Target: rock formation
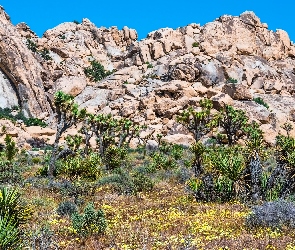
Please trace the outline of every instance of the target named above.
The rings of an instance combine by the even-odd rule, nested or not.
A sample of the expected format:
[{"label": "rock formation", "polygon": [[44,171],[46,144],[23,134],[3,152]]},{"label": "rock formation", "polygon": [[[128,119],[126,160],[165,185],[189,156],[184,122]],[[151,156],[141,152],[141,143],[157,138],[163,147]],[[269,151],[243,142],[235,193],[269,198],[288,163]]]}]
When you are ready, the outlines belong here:
[{"label": "rock formation", "polygon": [[[252,12],[246,12],[238,16],[223,16],[203,26],[192,24],[174,30],[169,28],[161,29],[149,33],[145,39],[138,41],[136,31],[125,27],[120,31],[115,27],[108,28],[98,27],[85,18],[80,25],[73,22],[61,24],[49,30],[40,38],[24,23],[14,26],[10,23],[8,15],[1,8],[0,13],[0,107],[9,107],[19,104],[26,110],[28,115],[51,120],[53,116],[52,101],[55,91],[60,90],[74,95],[79,105],[86,108],[91,112],[111,113],[117,116],[129,117],[140,124],[147,124],[149,129],[166,135],[166,141],[184,141],[187,145],[192,141],[188,133],[174,118],[184,109],[191,105],[196,105],[201,98],[206,97],[211,99],[216,110],[226,103],[246,111],[251,120],[256,120],[266,132],[266,138],[269,143],[273,143],[276,135],[281,131],[280,126],[287,120],[294,124],[295,94],[295,45],[291,43],[287,33],[282,30],[272,31]],[[115,70],[113,74],[98,82],[91,81],[84,73],[84,68],[89,66],[92,59],[98,60],[107,70]],[[41,50],[47,49],[52,60],[46,60],[38,53],[29,50],[26,44],[29,38]],[[252,100],[259,96],[269,105],[268,109]]]}]

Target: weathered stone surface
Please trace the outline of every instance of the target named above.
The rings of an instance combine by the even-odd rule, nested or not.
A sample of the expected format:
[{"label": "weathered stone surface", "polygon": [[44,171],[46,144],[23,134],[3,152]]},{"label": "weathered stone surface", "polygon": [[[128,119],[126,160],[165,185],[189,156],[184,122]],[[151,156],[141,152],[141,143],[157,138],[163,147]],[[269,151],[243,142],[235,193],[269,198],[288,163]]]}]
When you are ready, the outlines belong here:
[{"label": "weathered stone surface", "polygon": [[222,91],[230,96],[235,100],[252,100],[252,95],[248,88],[244,85],[240,84],[225,84],[223,87]]},{"label": "weathered stone surface", "polygon": [[162,140],[168,143],[179,144],[179,145],[188,146],[195,142],[193,136],[184,134],[174,134],[172,135],[168,135],[162,138]]},{"label": "weathered stone surface", "polygon": [[26,110],[28,115],[38,116],[45,112],[50,113],[51,109],[46,99],[46,96],[44,88],[44,82],[41,75],[47,74],[45,70],[24,43],[20,34],[18,33],[17,28],[12,25],[8,16],[1,6],[0,11],[0,66],[1,70],[7,75],[11,82],[19,97],[21,106]]},{"label": "weathered stone surface", "polygon": [[75,97],[76,96],[80,94],[85,88],[87,84],[85,77],[80,77],[70,76],[68,77],[63,77],[58,79],[55,83],[55,90],[57,91],[59,90],[71,95]]},{"label": "weathered stone surface", "polygon": [[[295,70],[295,47],[284,30],[271,31],[253,12],[245,12],[238,16],[225,15],[203,26],[192,24],[177,29],[165,28],[150,32],[146,38],[138,41],[136,31],[127,27],[120,30],[116,27],[99,28],[86,18],[79,25],[72,22],[63,23],[45,32],[43,37],[39,38],[26,24],[21,23],[14,27],[11,23],[7,14],[0,9],[0,107],[11,107],[19,104],[27,113],[45,119],[51,116],[50,122],[54,127],[54,115],[51,110],[54,93],[59,90],[72,94],[79,105],[92,113],[109,113],[121,117],[127,117],[142,125],[147,125],[149,131],[154,129],[158,133],[168,134],[167,141],[191,143],[188,132],[179,128],[175,120],[177,115],[189,106],[197,106],[202,98],[212,99],[215,110],[226,104],[245,110],[250,119],[258,122],[266,132],[270,130],[272,136],[267,139],[272,144],[276,134],[282,132],[280,126],[287,121],[294,122]],[[104,79],[94,82],[85,76],[85,68],[90,66],[91,60],[96,60],[107,70],[114,72]],[[28,37],[38,46],[38,50],[48,49],[51,60],[46,60],[38,53],[30,51],[25,44]],[[11,128],[10,132],[25,145],[20,129]],[[261,97],[269,105],[269,109],[252,101],[253,97]],[[52,142],[55,135],[44,135],[39,131],[38,135]],[[235,84],[229,83],[231,78],[237,80]],[[33,136],[26,132],[24,136]],[[133,145],[139,143],[134,140]]]}]

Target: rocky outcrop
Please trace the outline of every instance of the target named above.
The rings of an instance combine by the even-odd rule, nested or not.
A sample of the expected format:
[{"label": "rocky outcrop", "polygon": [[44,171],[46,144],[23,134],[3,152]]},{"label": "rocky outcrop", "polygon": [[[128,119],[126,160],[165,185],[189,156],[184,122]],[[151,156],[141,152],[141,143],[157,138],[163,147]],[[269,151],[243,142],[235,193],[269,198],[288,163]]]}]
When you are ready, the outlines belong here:
[{"label": "rocky outcrop", "polygon": [[11,24],[9,16],[4,11],[1,6],[0,11],[0,66],[1,69],[9,79],[9,81],[14,91],[9,90],[12,94],[11,101],[9,97],[5,100],[9,100],[6,105],[9,106],[11,102],[15,103],[18,96],[19,102],[26,111],[28,115],[41,116],[45,113],[49,116],[51,109],[48,103],[44,86],[44,77],[48,74],[41,65],[28,49],[23,40],[16,27]]},{"label": "rocky outcrop", "polygon": [[[276,135],[283,130],[279,127],[287,120],[294,124],[295,78],[295,45],[291,43],[287,33],[282,30],[272,31],[252,12],[246,12],[238,16],[223,16],[203,26],[192,24],[177,29],[165,28],[150,32],[145,39],[138,41],[136,31],[125,27],[120,31],[117,27],[99,28],[86,18],[79,24],[72,22],[63,23],[48,31],[40,39],[24,22],[15,27],[10,23],[8,15],[1,8],[0,23],[0,67],[2,71],[0,75],[0,107],[9,107],[19,104],[30,114],[39,117],[49,117],[54,93],[59,90],[72,94],[79,105],[86,108],[90,112],[110,113],[116,116],[127,117],[139,124],[146,124],[149,130],[164,134],[167,141],[173,141],[187,145],[193,141],[187,131],[178,128],[176,116],[189,106],[198,105],[199,100],[204,97],[212,100],[215,109],[220,109],[225,103],[246,111],[250,119],[258,122],[264,131],[271,130],[268,142],[273,142]],[[89,66],[91,60],[95,60],[114,73],[96,83],[85,76],[84,69]],[[26,47],[28,37],[35,43],[39,51],[47,49],[51,58],[46,60]],[[268,109],[252,100],[256,97],[260,97],[269,105]]]}]

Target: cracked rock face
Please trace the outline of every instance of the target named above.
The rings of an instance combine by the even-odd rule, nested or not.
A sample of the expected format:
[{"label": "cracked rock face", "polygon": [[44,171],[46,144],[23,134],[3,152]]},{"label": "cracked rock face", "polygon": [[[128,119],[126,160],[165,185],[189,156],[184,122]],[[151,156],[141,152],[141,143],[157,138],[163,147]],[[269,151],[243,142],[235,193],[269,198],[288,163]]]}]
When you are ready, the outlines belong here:
[{"label": "cracked rock face", "polygon": [[[121,31],[116,27],[96,27],[89,19],[84,19],[80,25],[72,22],[63,23],[49,30],[40,39],[24,22],[13,27],[7,14],[0,9],[0,107],[10,107],[20,104],[30,115],[51,120],[53,115],[52,102],[55,91],[62,90],[75,96],[77,103],[91,112],[101,112],[130,118],[140,124],[146,124],[149,129],[155,129],[160,133],[170,135],[167,140],[181,141],[181,136],[171,136],[172,128],[177,127],[176,116],[190,105],[198,105],[198,101],[203,98],[210,98],[217,110],[225,103],[230,104],[247,112],[251,120],[257,121],[264,130],[271,129],[273,137],[281,131],[280,126],[285,120],[294,123],[295,95],[295,47],[290,41],[288,34],[282,30],[272,31],[252,12],[246,12],[238,16],[223,16],[203,26],[192,24],[177,29],[165,28],[150,32],[145,39],[138,41],[136,31],[125,26]],[[84,69],[90,66],[91,59],[100,62],[106,70],[114,70],[113,74],[97,82],[92,81],[84,74]],[[46,60],[40,56],[40,53],[29,50],[26,44],[28,38],[35,43],[38,51],[48,49],[51,60]],[[253,101],[254,97],[262,97],[270,106],[269,110]],[[185,131],[179,130],[176,135],[185,135]],[[186,134],[186,142],[191,143],[190,136]]]}]

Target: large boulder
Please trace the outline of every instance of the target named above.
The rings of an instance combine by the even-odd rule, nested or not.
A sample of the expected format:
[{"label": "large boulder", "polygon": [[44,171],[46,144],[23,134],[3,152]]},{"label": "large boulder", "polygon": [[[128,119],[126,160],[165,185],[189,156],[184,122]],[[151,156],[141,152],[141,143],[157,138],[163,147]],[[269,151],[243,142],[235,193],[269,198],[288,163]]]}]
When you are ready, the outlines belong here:
[{"label": "large boulder", "polygon": [[18,32],[16,27],[11,24],[9,17],[1,6],[0,11],[0,69],[6,74],[10,81],[15,92],[14,96],[18,96],[21,105],[27,113],[27,115],[40,116],[45,112],[48,114],[52,111],[47,101],[46,94],[44,88],[44,78],[48,73],[40,64],[31,51],[28,49],[21,36]]}]

